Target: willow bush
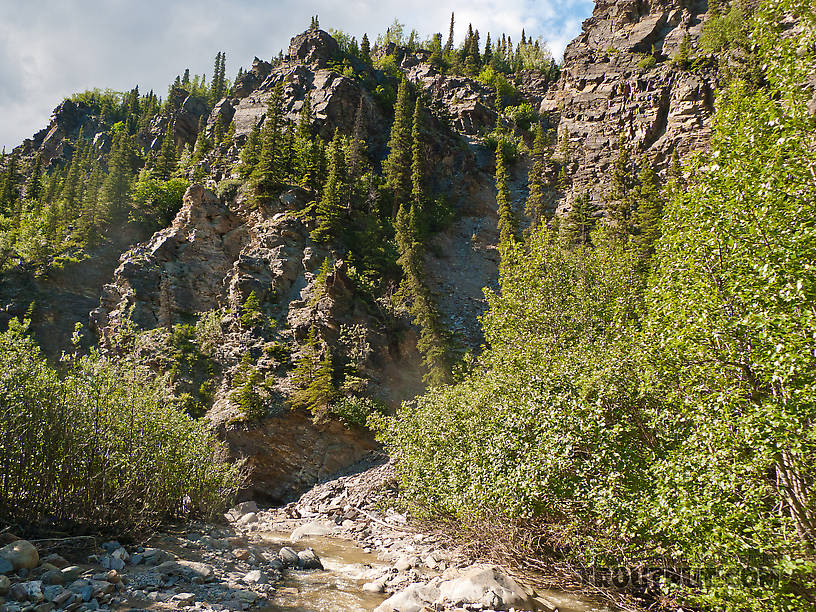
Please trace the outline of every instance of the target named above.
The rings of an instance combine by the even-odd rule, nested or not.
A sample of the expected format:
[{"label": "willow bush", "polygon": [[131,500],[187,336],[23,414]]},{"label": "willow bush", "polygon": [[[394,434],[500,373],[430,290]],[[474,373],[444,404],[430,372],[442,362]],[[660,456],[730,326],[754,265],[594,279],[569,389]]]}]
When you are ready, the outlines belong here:
[{"label": "willow bush", "polygon": [[59,373],[47,364],[35,342],[27,334],[27,323],[14,320],[0,338],[0,521],[21,524],[46,524],[54,526],[85,526],[93,529],[127,531],[157,524],[162,521],[190,517],[208,517],[222,510],[242,483],[242,470],[218,457],[224,453],[205,422],[191,418],[170,401],[165,380],[144,372],[126,359],[114,359],[95,352],[65,363],[65,373]]},{"label": "willow bush", "polygon": [[602,226],[591,236],[591,246],[568,247],[543,231],[502,260],[500,295],[492,295],[484,322],[487,349],[456,385],[436,389],[401,408],[396,418],[378,418],[381,439],[394,456],[406,500],[421,512],[470,519],[481,516],[542,526],[540,551],[583,568],[663,568],[685,580],[663,583],[662,602],[718,610],[813,610],[816,603],[816,216],[816,125],[807,105],[814,92],[806,86],[816,66],[816,17],[810,0],[764,0],[754,13],[749,45],[764,73],[764,85],[736,78],[719,94],[710,150],[686,160],[687,189],[672,189],[654,258],[645,268],[635,261],[632,246],[614,242]]}]

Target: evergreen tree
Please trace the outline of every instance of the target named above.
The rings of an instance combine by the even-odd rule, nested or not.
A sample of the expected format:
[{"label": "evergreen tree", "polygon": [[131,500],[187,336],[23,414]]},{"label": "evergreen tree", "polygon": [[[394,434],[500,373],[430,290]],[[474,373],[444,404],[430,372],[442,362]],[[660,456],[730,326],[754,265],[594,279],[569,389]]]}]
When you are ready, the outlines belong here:
[{"label": "evergreen tree", "polygon": [[411,182],[412,186],[411,195],[411,214],[412,232],[415,238],[420,241],[426,236],[428,227],[428,219],[423,213],[426,206],[425,179],[425,153],[423,145],[423,116],[424,110],[420,96],[416,98],[412,126],[412,145]]},{"label": "evergreen tree", "polygon": [[482,61],[483,65],[486,66],[491,65],[493,57],[493,52],[491,42],[490,33],[488,32],[485,44],[485,48]]},{"label": "evergreen tree", "polygon": [[108,159],[108,173],[100,189],[100,201],[106,212],[105,219],[112,224],[124,220],[128,207],[133,175],[132,159],[134,154],[132,141],[130,135],[124,130],[115,131],[112,147]]},{"label": "evergreen tree", "polygon": [[633,215],[635,207],[634,194],[635,184],[628,146],[622,136],[617,143],[618,153],[611,169],[610,184],[610,190],[607,197],[607,211],[610,217],[612,234],[617,240],[625,241],[633,231]]},{"label": "evergreen tree", "polygon": [[386,181],[393,199],[392,218],[396,218],[400,206],[407,202],[411,189],[410,167],[411,163],[411,136],[412,126],[410,108],[410,95],[407,80],[403,78],[399,86],[395,108],[395,116],[388,144],[389,153],[384,165]]},{"label": "evergreen tree", "polygon": [[174,123],[171,118],[168,122],[154,170],[155,177],[161,180],[166,180],[170,179],[177,169],[178,163],[175,142],[175,136]]},{"label": "evergreen tree", "polygon": [[251,175],[256,165],[260,151],[260,123],[255,123],[241,152],[240,158],[239,171],[240,175],[245,178]]},{"label": "evergreen tree", "polygon": [[18,164],[18,155],[16,150],[12,150],[12,152],[8,159],[5,175],[3,181],[2,191],[0,193],[0,213],[7,214],[12,212],[19,196],[19,190],[18,183],[19,179]]},{"label": "evergreen tree", "polygon": [[311,327],[305,344],[302,348],[292,375],[293,382],[296,388],[290,398],[290,402],[293,407],[306,408],[310,410],[316,422],[324,420],[328,413],[330,404],[336,395],[336,390],[333,383],[333,373],[330,354],[327,347],[321,360],[315,328]]},{"label": "evergreen tree", "polygon": [[561,224],[561,229],[563,241],[568,247],[587,246],[590,244],[590,233],[594,226],[596,221],[594,214],[594,206],[591,201],[588,194],[584,193],[574,199],[570,210]]},{"label": "evergreen tree", "polygon": [[281,158],[283,150],[283,119],[282,88],[281,84],[277,84],[274,89],[270,98],[261,134],[261,148],[258,161],[253,173],[257,193],[268,193],[280,187],[284,178],[281,172]]},{"label": "evergreen tree", "polygon": [[316,227],[311,233],[312,239],[318,242],[326,242],[340,237],[341,225],[347,192],[346,173],[343,145],[339,132],[336,131],[329,148],[329,172],[322,196],[316,207]]},{"label": "evergreen tree", "polygon": [[366,145],[364,135],[364,97],[361,95],[355,115],[355,119],[352,136],[348,148],[347,159],[348,175],[350,180],[353,181],[361,177],[363,173],[365,150]]},{"label": "evergreen tree", "polygon": [[496,173],[495,177],[497,193],[498,225],[500,239],[499,244],[502,249],[511,246],[515,242],[518,229],[518,223],[511,206],[509,189],[507,183],[507,173],[504,161],[503,148],[499,145],[496,150]]},{"label": "evergreen tree", "polygon": [[370,54],[371,49],[369,40],[365,32],[361,41],[360,47],[361,59],[366,63],[370,64],[372,60]]},{"label": "evergreen tree", "polygon": [[31,172],[26,185],[26,197],[32,200],[39,200],[42,193],[42,163],[39,155],[36,155],[33,164]]},{"label": "evergreen tree", "polygon": [[443,52],[447,57],[452,53],[454,44],[454,14],[452,11],[451,15],[448,38],[444,48]]},{"label": "evergreen tree", "polygon": [[545,214],[546,204],[546,186],[544,176],[544,160],[545,138],[543,127],[540,121],[536,121],[534,132],[534,138],[532,150],[532,163],[528,177],[528,196],[525,209],[527,215],[531,217],[533,230],[539,227]]},{"label": "evergreen tree", "polygon": [[657,176],[648,158],[644,156],[641,165],[638,184],[638,202],[636,214],[636,223],[635,242],[641,259],[646,260],[654,253],[654,244],[659,237],[664,203]]}]

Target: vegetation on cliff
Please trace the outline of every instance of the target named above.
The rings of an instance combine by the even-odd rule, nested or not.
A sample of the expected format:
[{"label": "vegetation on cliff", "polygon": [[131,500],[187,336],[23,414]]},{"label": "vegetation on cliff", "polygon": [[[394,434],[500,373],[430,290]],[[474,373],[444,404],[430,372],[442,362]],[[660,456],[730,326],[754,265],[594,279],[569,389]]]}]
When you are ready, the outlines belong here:
[{"label": "vegetation on cliff", "polygon": [[[810,610],[816,593],[816,480],[814,476],[816,397],[814,350],[816,283],[812,262],[816,259],[813,117],[807,112],[805,83],[814,64],[814,15],[808,1],[771,0],[762,4],[752,19],[750,42],[765,85],[734,76],[718,99],[711,150],[685,161],[688,188],[679,189],[676,176],[657,202],[650,164],[642,163],[637,183],[629,182],[624,147],[611,182],[623,194],[609,224],[558,236],[552,229],[541,229],[502,259],[501,292],[490,294],[490,310],[484,318],[487,349],[456,385],[438,388],[401,408],[396,419],[379,419],[382,440],[396,458],[406,499],[420,512],[494,521],[524,519],[539,531],[534,555],[567,559],[582,569],[620,566],[663,569],[662,599],[731,610]],[[801,26],[796,36],[785,36],[785,15],[793,15]],[[666,206],[659,232],[654,220]]]}]

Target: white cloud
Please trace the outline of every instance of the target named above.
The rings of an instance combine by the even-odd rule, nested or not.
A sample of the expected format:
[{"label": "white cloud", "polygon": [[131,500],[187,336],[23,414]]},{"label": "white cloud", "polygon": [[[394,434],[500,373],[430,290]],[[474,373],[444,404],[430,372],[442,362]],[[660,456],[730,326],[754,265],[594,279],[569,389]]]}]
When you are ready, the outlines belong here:
[{"label": "white cloud", "polygon": [[297,0],[179,0],[171,3],[166,0],[39,0],[35,2],[0,0],[0,127],[0,146],[11,148],[46,125],[52,109],[68,94],[95,87],[125,90],[139,83],[142,92],[153,89],[163,96],[171,80],[188,66],[194,74],[211,73],[215,52],[225,50],[228,61],[228,75],[234,75],[239,65],[249,67],[255,55],[266,59],[287,48],[291,36],[307,28],[312,14],[319,14],[322,28],[341,29],[360,37],[365,31],[373,41],[395,18],[426,36],[439,31],[446,37],[451,10],[455,12],[457,40],[461,40],[469,22],[484,35],[506,32],[517,42],[523,27],[528,34],[548,40],[555,56],[559,58],[567,42],[578,33],[581,20],[590,14],[593,0],[449,0],[448,5],[429,0],[406,3],[393,0],[315,0],[307,6]]}]

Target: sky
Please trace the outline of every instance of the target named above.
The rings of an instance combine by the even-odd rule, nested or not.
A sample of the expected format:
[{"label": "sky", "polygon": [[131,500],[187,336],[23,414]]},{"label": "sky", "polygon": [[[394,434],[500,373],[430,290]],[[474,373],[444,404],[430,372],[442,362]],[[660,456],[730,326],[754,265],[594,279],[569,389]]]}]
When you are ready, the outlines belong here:
[{"label": "sky", "polygon": [[557,60],[568,42],[580,32],[581,22],[592,14],[593,0],[417,0],[347,0],[340,2],[325,0],[95,0],[0,0],[0,146],[9,150],[47,125],[54,106],[71,93],[97,88],[125,91],[138,84],[142,94],[153,88],[163,98],[171,81],[189,67],[192,74],[211,75],[216,52],[225,51],[227,59],[226,75],[232,80],[240,67],[249,68],[255,55],[266,60],[287,49],[291,37],[307,28],[312,15],[318,15],[321,29],[339,29],[360,38],[365,31],[373,42],[397,18],[407,29],[415,28],[424,38],[437,31],[447,35],[451,11],[455,13],[457,43],[461,41],[470,22],[484,41],[486,33],[507,33],[517,42],[523,27],[527,34],[547,40]]}]

